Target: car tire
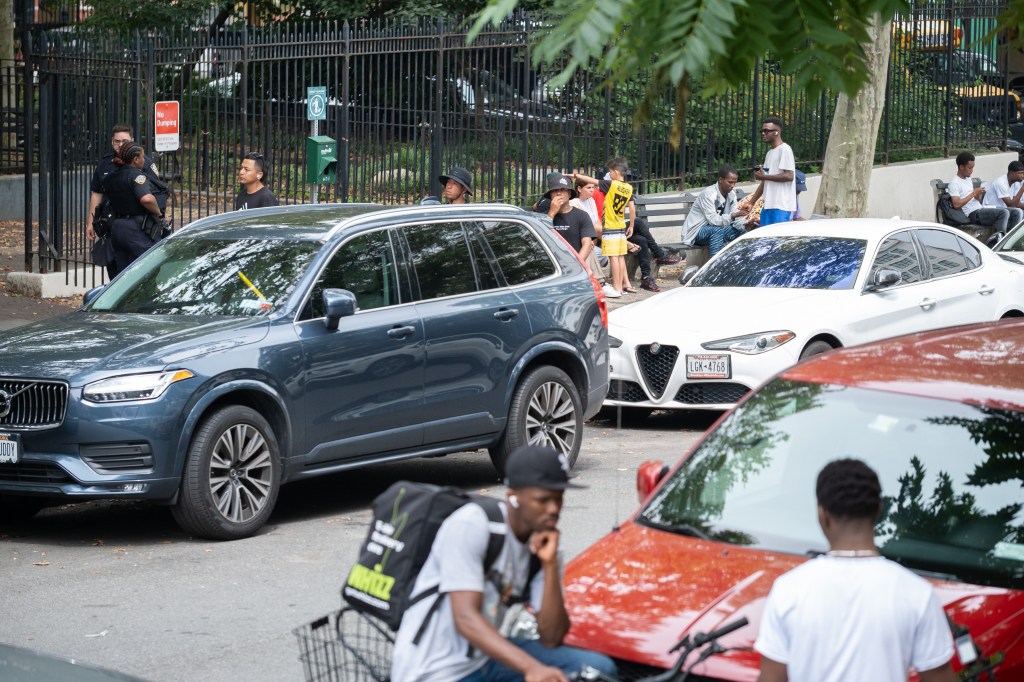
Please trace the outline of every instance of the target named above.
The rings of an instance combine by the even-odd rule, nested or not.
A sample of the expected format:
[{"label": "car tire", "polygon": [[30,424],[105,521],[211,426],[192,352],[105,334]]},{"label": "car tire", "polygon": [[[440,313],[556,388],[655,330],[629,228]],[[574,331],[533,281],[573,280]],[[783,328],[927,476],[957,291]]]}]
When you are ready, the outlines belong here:
[{"label": "car tire", "polygon": [[818,340],[807,345],[803,350],[800,355],[801,360],[818,354],[833,350],[833,346],[826,341]]},{"label": "car tire", "polygon": [[182,529],[195,535],[214,540],[230,540],[248,537],[256,533],[266,522],[272,512],[279,491],[281,476],[280,454],[276,437],[268,422],[257,412],[247,407],[235,405],[220,409],[205,419],[197,430],[189,450],[177,501],[172,507],[173,516]]},{"label": "car tire", "polygon": [[48,504],[46,498],[18,496],[0,496],[0,526],[26,521],[32,518]]},{"label": "car tire", "polygon": [[542,366],[529,371],[519,382],[512,397],[506,429],[499,443],[488,451],[499,476],[503,476],[508,455],[516,448],[525,445],[547,445],[565,455],[570,467],[574,466],[579,454],[583,424],[582,403],[576,386],[565,372],[553,366]]}]

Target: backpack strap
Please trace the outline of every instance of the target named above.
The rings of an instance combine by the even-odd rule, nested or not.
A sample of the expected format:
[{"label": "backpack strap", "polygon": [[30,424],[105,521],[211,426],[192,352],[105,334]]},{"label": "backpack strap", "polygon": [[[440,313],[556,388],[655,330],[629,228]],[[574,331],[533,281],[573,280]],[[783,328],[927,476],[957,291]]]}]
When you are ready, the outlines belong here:
[{"label": "backpack strap", "polygon": [[[500,554],[504,543],[507,526],[502,509],[502,501],[493,498],[481,496],[474,496],[471,501],[481,507],[487,516],[489,534],[488,545],[485,553],[484,568],[485,577]],[[409,607],[432,595],[437,595],[424,618],[413,640],[413,645],[418,645],[423,636],[430,621],[439,608],[444,595],[439,593],[439,585],[434,585],[411,597]]]}]

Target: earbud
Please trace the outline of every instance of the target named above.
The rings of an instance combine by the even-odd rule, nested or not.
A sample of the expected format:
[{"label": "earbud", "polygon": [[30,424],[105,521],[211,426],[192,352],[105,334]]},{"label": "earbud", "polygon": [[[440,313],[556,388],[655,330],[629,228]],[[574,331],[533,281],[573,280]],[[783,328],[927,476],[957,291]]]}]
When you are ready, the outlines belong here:
[{"label": "earbud", "polygon": [[514,508],[519,508],[519,503],[517,495],[509,495],[508,500],[509,504]]}]

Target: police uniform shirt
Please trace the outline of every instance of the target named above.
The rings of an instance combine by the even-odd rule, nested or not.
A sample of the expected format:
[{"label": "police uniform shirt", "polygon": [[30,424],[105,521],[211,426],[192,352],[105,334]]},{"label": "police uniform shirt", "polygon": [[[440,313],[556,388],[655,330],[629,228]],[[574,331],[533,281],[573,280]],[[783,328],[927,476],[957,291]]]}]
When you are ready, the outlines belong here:
[{"label": "police uniform shirt", "polygon": [[143,170],[132,167],[123,167],[111,178],[106,183],[107,194],[110,199],[112,210],[117,217],[128,216],[145,215],[150,212],[141,204],[141,198],[148,194],[156,194],[148,176]]}]

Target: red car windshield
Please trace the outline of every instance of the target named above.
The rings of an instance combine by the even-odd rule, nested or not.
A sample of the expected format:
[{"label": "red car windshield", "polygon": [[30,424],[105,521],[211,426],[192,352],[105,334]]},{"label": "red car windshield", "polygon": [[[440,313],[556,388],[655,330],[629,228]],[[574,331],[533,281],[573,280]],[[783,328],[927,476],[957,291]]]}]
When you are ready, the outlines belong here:
[{"label": "red car windshield", "polygon": [[1021,492],[1024,476],[1020,463],[1024,450],[1024,413],[971,406],[947,401],[840,386],[777,380],[764,387],[719,425],[640,512],[639,523],[683,534],[796,554],[813,555],[829,549],[816,520],[815,477],[827,461],[848,456],[864,460],[879,473],[885,506],[876,527],[876,542],[886,556],[927,575],[1015,589],[1024,589],[1024,516]]}]

